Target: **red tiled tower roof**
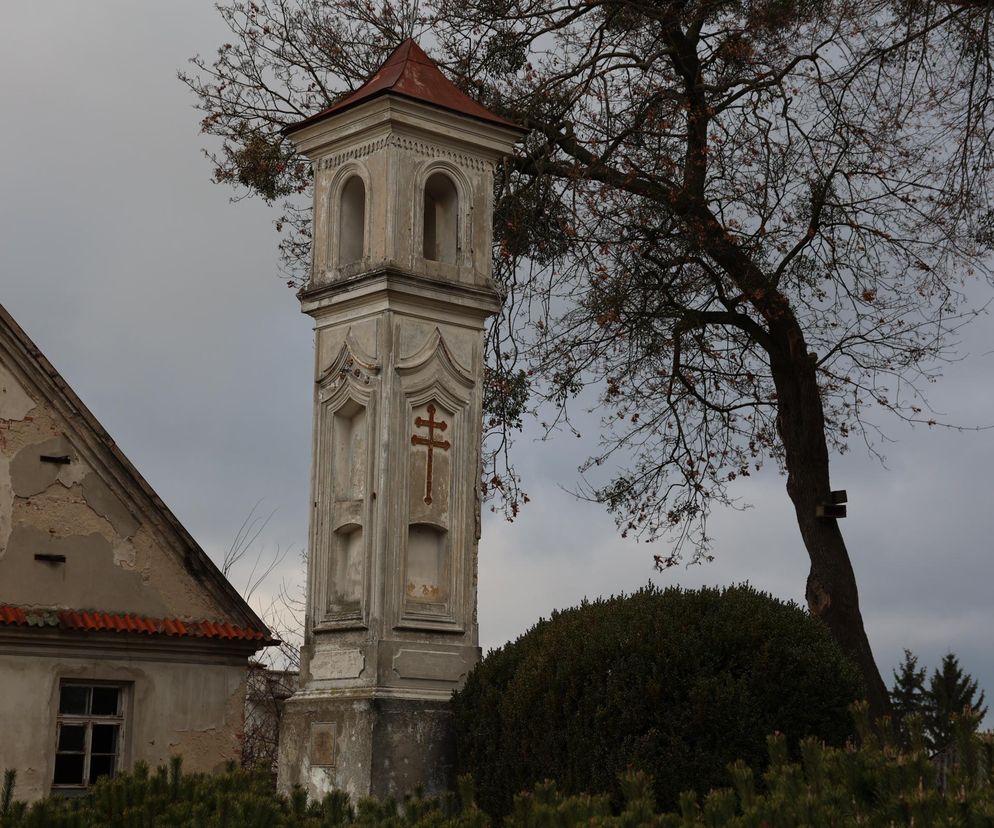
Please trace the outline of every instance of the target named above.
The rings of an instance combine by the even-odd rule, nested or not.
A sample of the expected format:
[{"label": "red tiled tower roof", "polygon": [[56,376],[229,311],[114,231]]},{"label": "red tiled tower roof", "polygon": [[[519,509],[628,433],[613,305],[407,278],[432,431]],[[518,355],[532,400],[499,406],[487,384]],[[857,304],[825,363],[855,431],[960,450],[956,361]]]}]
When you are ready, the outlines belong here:
[{"label": "red tiled tower roof", "polygon": [[372,99],[388,93],[430,104],[463,115],[503,126],[521,130],[520,126],[491,112],[465,94],[443,75],[435,62],[431,60],[412,38],[408,38],[394,50],[383,65],[357,90],[347,95],[328,108],[284,129],[284,134],[289,134]]}]

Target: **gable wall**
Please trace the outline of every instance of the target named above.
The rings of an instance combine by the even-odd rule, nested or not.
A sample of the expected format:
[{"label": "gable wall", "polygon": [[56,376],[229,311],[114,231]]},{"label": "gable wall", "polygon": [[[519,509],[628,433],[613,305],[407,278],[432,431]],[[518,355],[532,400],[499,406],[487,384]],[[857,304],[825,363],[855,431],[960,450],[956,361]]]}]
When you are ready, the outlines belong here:
[{"label": "gable wall", "polygon": [[[99,610],[188,619],[232,620],[184,567],[179,552],[169,546],[166,536],[152,520],[107,469],[97,467],[103,461],[31,382],[21,366],[12,364],[13,358],[0,348],[0,604]],[[65,555],[66,563],[56,564],[34,560],[36,554]],[[68,455],[72,462],[64,465],[41,461],[41,455]]]}]

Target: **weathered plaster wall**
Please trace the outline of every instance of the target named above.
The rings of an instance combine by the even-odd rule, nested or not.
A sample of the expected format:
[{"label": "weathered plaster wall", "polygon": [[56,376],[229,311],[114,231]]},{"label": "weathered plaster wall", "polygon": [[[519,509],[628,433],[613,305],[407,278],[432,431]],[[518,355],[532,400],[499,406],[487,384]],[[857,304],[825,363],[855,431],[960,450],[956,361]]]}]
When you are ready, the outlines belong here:
[{"label": "weathered plaster wall", "polygon": [[[0,365],[0,603],[137,613],[155,617],[218,618],[218,611],[203,588],[194,581],[151,520],[131,500],[126,490],[105,470],[96,467],[100,460],[65,425],[51,405],[11,366]],[[65,555],[65,563],[48,563],[34,559],[36,555]],[[68,463],[46,461],[41,458],[68,458]]]},{"label": "weathered plaster wall", "polygon": [[77,658],[15,655],[0,652],[0,768],[17,768],[17,799],[32,800],[48,794],[54,769],[54,753],[59,686],[62,678],[126,682],[131,688],[125,727],[125,765],[142,760],[154,767],[179,754],[187,771],[213,771],[239,756],[245,693],[245,665],[124,660],[108,658],[96,652],[82,653]]},{"label": "weathered plaster wall", "polygon": [[[451,727],[451,714],[447,700],[377,698],[371,695],[360,697],[321,697],[298,695],[286,701],[280,731],[278,788],[285,792],[300,784],[312,799],[319,800],[335,789],[345,791],[353,801],[369,796],[380,798],[398,797],[419,787],[430,795],[441,795],[452,788],[455,751]],[[323,751],[316,750],[315,736],[323,728],[328,730],[330,737]]]}]

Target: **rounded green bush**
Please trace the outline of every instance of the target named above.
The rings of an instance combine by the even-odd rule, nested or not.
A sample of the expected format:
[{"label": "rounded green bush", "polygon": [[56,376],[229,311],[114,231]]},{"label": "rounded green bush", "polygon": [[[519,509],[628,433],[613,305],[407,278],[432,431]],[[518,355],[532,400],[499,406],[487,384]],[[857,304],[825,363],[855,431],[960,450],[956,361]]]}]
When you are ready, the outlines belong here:
[{"label": "rounded green bush", "polygon": [[515,794],[545,779],[555,779],[566,792],[609,792],[619,797],[618,776],[627,770],[643,770],[653,777],[660,807],[674,807],[681,792],[728,785],[728,764],[740,758],[757,768],[766,765],[766,736],[778,730],[795,751],[799,740],[811,735],[835,746],[844,743],[853,728],[848,706],[863,694],[860,676],[832,639],[824,625],[794,603],[783,602],[747,586],[702,590],[660,589],[649,586],[631,595],[589,602],[542,620],[517,640],[487,655],[453,699],[458,771],[475,777],[480,807],[492,814],[508,814]]}]

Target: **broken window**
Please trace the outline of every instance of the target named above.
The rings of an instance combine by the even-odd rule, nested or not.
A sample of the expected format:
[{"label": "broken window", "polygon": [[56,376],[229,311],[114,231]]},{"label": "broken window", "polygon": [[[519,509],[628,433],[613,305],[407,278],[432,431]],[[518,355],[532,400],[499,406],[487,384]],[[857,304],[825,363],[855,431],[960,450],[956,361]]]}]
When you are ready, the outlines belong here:
[{"label": "broken window", "polygon": [[113,776],[120,766],[125,721],[124,710],[126,685],[101,683],[91,684],[63,681],[60,687],[53,788],[63,790],[86,788],[102,776]]}]

